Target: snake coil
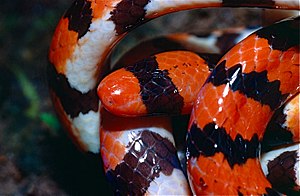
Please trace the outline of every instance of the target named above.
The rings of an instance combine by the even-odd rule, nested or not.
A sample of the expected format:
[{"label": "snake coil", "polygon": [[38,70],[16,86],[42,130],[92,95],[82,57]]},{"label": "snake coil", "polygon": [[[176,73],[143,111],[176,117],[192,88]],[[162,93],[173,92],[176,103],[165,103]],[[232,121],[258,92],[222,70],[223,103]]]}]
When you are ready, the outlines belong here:
[{"label": "snake coil", "polygon": [[[49,53],[49,83],[51,97],[60,120],[78,146],[84,151],[101,152],[105,168],[106,175],[119,193],[126,194],[191,194],[239,194],[272,194],[276,192],[264,174],[259,161],[259,148],[269,121],[278,108],[285,114],[299,107],[299,17],[291,18],[261,29],[252,34],[229,50],[217,63],[212,71],[199,65],[208,63],[192,52],[176,52],[158,54],[129,65],[121,70],[123,76],[119,77],[119,72],[114,72],[115,78],[103,78],[108,69],[106,59],[115,45],[132,29],[151,19],[173,12],[190,9],[212,7],[257,7],[275,9],[299,9],[299,0],[243,0],[178,0],[174,1],[156,0],[75,0],[59,22],[54,34]],[[171,133],[171,126],[169,117],[146,117],[129,118],[137,111],[141,111],[141,116],[150,113],[170,113],[175,114],[190,113],[187,137],[188,181],[186,179],[177,156],[174,140]],[[292,129],[291,141],[299,142],[299,124]],[[184,72],[191,85],[187,88],[187,82],[183,79],[181,68],[186,68]],[[284,155],[292,160],[299,160],[299,154]],[[199,88],[193,89],[192,82],[201,84]],[[191,94],[195,94],[191,100],[186,100]],[[131,106],[135,109],[127,113]],[[123,109],[126,114],[118,114]],[[297,143],[292,152],[299,147]],[[290,99],[298,103],[289,103]],[[176,80],[178,74],[182,76]]]}]

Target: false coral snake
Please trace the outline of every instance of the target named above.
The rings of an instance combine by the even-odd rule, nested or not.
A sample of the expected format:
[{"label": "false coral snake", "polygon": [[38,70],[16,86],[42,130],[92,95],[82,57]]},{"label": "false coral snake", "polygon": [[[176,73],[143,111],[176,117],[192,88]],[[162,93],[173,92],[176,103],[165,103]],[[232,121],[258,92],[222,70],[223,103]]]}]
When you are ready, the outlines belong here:
[{"label": "false coral snake", "polygon": [[[184,106],[193,107],[187,135],[188,176],[193,194],[269,194],[274,193],[272,186],[263,174],[258,160],[260,143],[268,123],[276,109],[285,103],[286,99],[296,96],[299,89],[299,16],[259,30],[231,49],[219,62],[208,78],[203,81],[204,85],[198,93],[198,89],[186,88],[190,92],[198,94],[194,104],[186,104],[177,85],[183,84],[188,87],[184,81],[170,83],[167,79],[172,78],[172,70],[176,72],[181,67],[196,67],[203,61],[190,52],[180,55],[175,52],[147,58],[139,63],[125,67],[131,78],[137,78],[137,84],[145,88],[141,93],[144,106],[136,106],[148,112],[161,113],[161,112],[182,113],[189,111]],[[248,0],[243,1],[227,0],[166,1],[162,0],[114,0],[108,1],[76,0],[60,21],[56,29],[50,49],[49,57],[51,65],[49,69],[49,80],[51,96],[60,119],[76,143],[84,150],[97,153],[101,149],[105,170],[109,180],[113,182],[117,190],[126,194],[171,194],[172,187],[176,187],[176,193],[190,194],[189,186],[180,167],[180,163],[177,157],[168,117],[159,118],[155,117],[148,118],[140,117],[136,119],[114,116],[103,109],[97,95],[97,86],[108,69],[105,65],[105,61],[111,50],[128,31],[150,19],[169,13],[186,9],[209,7],[255,7],[293,9],[299,9],[299,1],[269,0],[264,1]],[[198,71],[185,71],[191,82],[195,82]],[[153,86],[156,91],[165,95],[156,100],[156,95],[150,90]],[[147,82],[143,77],[141,65],[146,67]],[[168,65],[160,72],[160,63]],[[158,73],[148,75],[148,69],[153,70]],[[127,94],[132,96],[133,86]],[[193,63],[183,61],[192,59]],[[112,93],[119,95],[118,90]],[[102,92],[100,84],[100,98]],[[113,108],[106,108],[112,112]]]}]

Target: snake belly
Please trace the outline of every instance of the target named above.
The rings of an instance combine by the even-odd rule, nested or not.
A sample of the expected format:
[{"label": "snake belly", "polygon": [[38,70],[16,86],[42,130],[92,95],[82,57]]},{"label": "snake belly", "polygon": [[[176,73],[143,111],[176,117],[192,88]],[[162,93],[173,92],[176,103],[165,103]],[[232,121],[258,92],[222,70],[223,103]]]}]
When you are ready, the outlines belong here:
[{"label": "snake belly", "polygon": [[[50,49],[49,58],[51,64],[49,68],[49,80],[51,96],[61,121],[75,142],[83,151],[99,152],[100,147],[99,130],[102,126],[100,122],[105,116],[100,115],[101,105],[97,96],[97,84],[102,78],[108,68],[104,66],[106,58],[115,44],[129,31],[134,27],[143,23],[148,20],[171,12],[194,8],[231,6],[236,7],[244,6],[292,9],[298,9],[300,3],[296,1],[249,1],[240,2],[227,0],[223,1],[176,1],[148,0],[136,0],[98,1],[76,0],[60,21],[56,29]],[[248,179],[243,181],[233,180],[234,184],[229,186],[225,181],[219,181],[216,175],[207,175],[206,170],[214,171],[211,166],[211,162],[216,165],[215,171],[219,171],[217,166],[224,163],[226,172],[234,174],[245,171],[245,176],[252,166],[258,170],[257,155],[251,154],[250,158],[246,156],[237,162],[227,159],[218,148],[210,154],[198,146],[199,138],[199,133],[206,141],[212,141],[200,133],[206,133],[206,126],[230,137],[228,141],[233,138],[251,143],[251,149],[257,151],[257,144],[262,138],[263,130],[276,107],[280,106],[284,96],[297,88],[295,86],[276,84],[283,93],[279,95],[280,101],[269,105],[246,94],[240,93],[240,89],[234,90],[230,89],[230,77],[236,76],[231,74],[243,75],[248,73],[249,66],[236,66],[240,61],[234,61],[234,52],[229,52],[219,64],[207,81],[202,89],[193,110],[188,132],[189,177],[193,193],[198,194],[208,193],[259,194],[270,193],[271,185],[262,175],[258,175],[262,183],[246,186],[244,182],[249,182]],[[223,124],[227,118],[222,116],[213,116],[218,114],[210,111],[206,105],[202,107],[201,102],[207,104],[206,100],[200,102],[205,96],[207,89],[218,89],[210,94],[222,97],[223,86],[228,86],[228,92],[233,94],[241,104],[246,100],[248,108],[256,108],[259,114],[262,108],[264,125],[258,120],[249,120],[248,124],[252,123],[259,128],[257,136],[251,138],[256,132],[252,130],[248,131],[242,130],[232,130]],[[287,60],[293,52],[298,54],[292,63],[297,64],[299,56],[299,50],[289,43],[291,48],[278,49],[284,54],[273,54]],[[280,74],[269,73],[270,70],[266,69],[266,73],[262,71],[265,67],[259,67],[251,71],[262,72],[258,77],[267,77],[267,83],[276,77],[280,78]],[[225,71],[225,76],[221,74],[220,81],[212,75],[220,69]],[[194,162],[201,162],[202,158],[207,165],[205,170],[200,165],[194,166]],[[286,69],[295,79],[297,70]],[[212,102],[218,104],[219,99],[215,97]],[[200,120],[199,115],[207,116]],[[212,148],[209,143],[209,150],[215,147],[215,142]],[[244,116],[250,115],[245,111]],[[222,100],[224,104],[230,102]],[[231,109],[227,115],[235,110]],[[278,81],[287,81],[282,78]],[[213,104],[212,111],[216,109]],[[230,177],[227,182],[232,182]],[[252,149],[252,141],[255,147]],[[272,43],[263,44],[268,46]],[[264,37],[260,39],[269,40]],[[261,40],[256,43],[261,44]],[[238,172],[234,169],[238,167]],[[202,110],[204,107],[207,111]]]}]

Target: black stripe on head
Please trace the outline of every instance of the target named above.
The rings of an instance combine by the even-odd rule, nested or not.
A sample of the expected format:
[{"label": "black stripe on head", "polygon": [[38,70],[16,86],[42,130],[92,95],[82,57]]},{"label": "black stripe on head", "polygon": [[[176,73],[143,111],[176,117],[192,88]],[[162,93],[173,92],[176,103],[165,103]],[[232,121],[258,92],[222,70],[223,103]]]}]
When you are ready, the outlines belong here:
[{"label": "black stripe on head", "polygon": [[297,151],[288,151],[281,154],[273,160],[267,163],[268,171],[268,173],[267,178],[275,189],[283,193],[287,193],[297,186],[295,182],[296,182],[296,178],[295,165],[297,163],[297,159],[299,159],[298,154],[297,156]]},{"label": "black stripe on head", "polygon": [[257,158],[259,154],[259,142],[257,134],[253,135],[250,141],[243,139],[239,133],[234,140],[227,134],[225,129],[218,126],[213,122],[206,125],[201,131],[194,122],[192,125],[190,130],[187,135],[187,145],[188,153],[190,157],[198,157],[201,155],[208,157],[209,156],[214,156],[215,153],[221,152],[232,168],[236,164],[240,165],[246,162],[250,158]]},{"label": "black stripe on head", "polygon": [[86,93],[82,93],[79,91],[71,87],[64,74],[58,74],[53,65],[49,65],[51,66],[48,66],[48,81],[50,89],[52,89],[60,100],[62,106],[67,114],[72,118],[76,117],[78,116],[80,112],[84,114],[88,113],[90,110],[94,111],[98,111],[99,104],[99,100],[97,94],[97,90],[96,88],[91,90]]},{"label": "black stripe on head", "polygon": [[255,33],[259,36],[258,37],[267,39],[269,44],[273,49],[278,50],[285,51],[294,46],[299,46],[300,41],[299,40],[300,35],[299,28],[300,24],[299,21],[300,17],[298,17],[294,19],[291,19],[278,23],[272,25],[261,29]]},{"label": "black stripe on head", "polygon": [[274,7],[275,3],[275,1],[273,0],[223,0],[223,6],[242,7],[240,6],[254,6],[252,5],[267,7]]},{"label": "black stripe on head", "polygon": [[281,94],[280,87],[280,80],[275,80],[270,82],[267,77],[267,71],[258,72],[254,71],[247,73],[242,73],[242,65],[238,64],[228,69],[225,67],[226,61],[222,61],[213,71],[206,82],[207,83],[211,83],[216,86],[218,86],[229,83],[229,87],[233,92],[238,91],[248,97],[260,102],[261,104],[265,104],[269,106],[273,110],[277,108],[285,99],[287,95]]},{"label": "black stripe on head", "polygon": [[141,92],[141,97],[147,109],[148,113],[152,114],[154,113],[158,114],[162,113],[175,114],[180,114],[184,104],[183,99],[175,85],[173,83],[171,79],[168,75],[168,70],[161,70],[158,68],[158,64],[155,56],[151,56],[153,57],[146,58],[134,64],[125,67],[126,70],[132,72],[139,81]]},{"label": "black stripe on head", "polygon": [[143,8],[151,1],[149,0],[122,0],[122,1],[118,3],[114,10],[111,13],[111,17],[110,19],[114,22],[116,26],[116,30],[117,34],[121,34],[125,32],[127,32],[138,25],[144,21],[144,16],[145,18],[146,10]]},{"label": "black stripe on head", "polygon": [[68,29],[72,31],[74,31],[78,33],[78,39],[79,39],[87,33],[89,28],[92,21],[92,14],[91,3],[90,1],[82,0],[75,0],[72,5],[67,11],[64,16],[64,18],[68,18],[69,20],[69,24]]},{"label": "black stripe on head", "polygon": [[128,151],[124,157],[122,162],[116,166],[115,170],[109,170],[106,174],[108,179],[117,191],[125,195],[142,195],[146,192],[152,181],[160,175],[160,172],[169,177],[172,173],[174,168],[180,169],[180,163],[177,157],[176,149],[172,143],[166,138],[161,137],[159,134],[152,132],[148,130],[143,130],[136,135],[133,140],[127,147]]}]

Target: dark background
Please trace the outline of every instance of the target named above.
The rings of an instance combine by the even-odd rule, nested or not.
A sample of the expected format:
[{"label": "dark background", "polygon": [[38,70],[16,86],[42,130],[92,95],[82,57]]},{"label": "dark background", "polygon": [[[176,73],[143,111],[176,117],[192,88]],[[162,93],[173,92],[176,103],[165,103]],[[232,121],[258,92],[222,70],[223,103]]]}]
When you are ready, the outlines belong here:
[{"label": "dark background", "polygon": [[[83,154],[74,146],[60,126],[53,110],[48,94],[46,79],[47,54],[52,35],[56,25],[66,9],[71,5],[72,0],[1,0],[0,7],[0,130],[0,195],[6,194],[21,195],[90,195],[111,194],[111,187],[105,182],[100,159],[97,155]],[[145,37],[172,32],[192,32],[204,35],[214,29],[220,29],[232,26],[250,25],[254,26],[262,23],[263,12],[258,9],[226,9],[208,9],[177,13],[151,22],[143,27],[137,29],[125,39],[117,51],[121,53]]]}]

